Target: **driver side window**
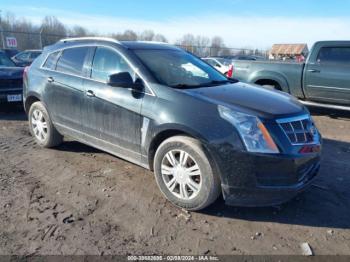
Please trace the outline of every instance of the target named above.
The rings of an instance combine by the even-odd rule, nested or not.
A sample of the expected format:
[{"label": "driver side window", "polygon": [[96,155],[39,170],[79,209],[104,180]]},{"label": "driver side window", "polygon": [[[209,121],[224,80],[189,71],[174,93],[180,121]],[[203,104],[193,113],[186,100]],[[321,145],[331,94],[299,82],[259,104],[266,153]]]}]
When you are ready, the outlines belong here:
[{"label": "driver side window", "polygon": [[134,79],[134,73],[132,69],[128,64],[123,57],[121,57],[118,53],[114,51],[109,48],[103,47],[97,47],[95,53],[92,66],[91,73],[91,78],[95,80],[103,82],[107,82],[110,75],[122,72],[129,72]]}]

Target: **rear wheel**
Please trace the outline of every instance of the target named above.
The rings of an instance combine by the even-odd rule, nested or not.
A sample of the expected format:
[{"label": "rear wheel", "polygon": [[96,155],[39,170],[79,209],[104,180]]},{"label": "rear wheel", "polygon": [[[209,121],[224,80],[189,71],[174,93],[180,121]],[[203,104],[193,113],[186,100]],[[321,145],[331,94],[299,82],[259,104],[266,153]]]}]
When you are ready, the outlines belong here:
[{"label": "rear wheel", "polygon": [[48,113],[44,105],[40,102],[36,102],[31,105],[28,116],[29,120],[29,125],[30,131],[32,135],[35,139],[38,144],[42,147],[48,148],[53,147],[58,145],[63,142],[63,137],[56,129],[53,125]]},{"label": "rear wheel", "polygon": [[220,181],[218,175],[214,172],[204,151],[199,141],[189,137],[181,136],[177,136],[168,139],[161,144],[158,149],[155,156],[154,167],[155,175],[158,186],[167,199],[177,206],[190,210],[198,210],[203,209],[213,203],[218,197],[220,193]]}]

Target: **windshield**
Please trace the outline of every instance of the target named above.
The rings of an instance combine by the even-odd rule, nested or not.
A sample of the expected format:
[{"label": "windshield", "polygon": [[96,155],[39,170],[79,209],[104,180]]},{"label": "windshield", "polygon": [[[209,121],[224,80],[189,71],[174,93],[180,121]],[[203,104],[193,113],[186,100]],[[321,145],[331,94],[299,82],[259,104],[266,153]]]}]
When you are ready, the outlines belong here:
[{"label": "windshield", "polygon": [[150,71],[157,80],[161,84],[177,88],[192,88],[204,86],[208,86],[225,82],[230,82],[226,77],[198,58],[186,52],[178,50],[171,50],[167,49],[161,50],[150,50],[133,50],[137,56]]},{"label": "windshield", "polygon": [[0,67],[14,67],[15,65],[4,53],[0,53]]},{"label": "windshield", "polygon": [[232,61],[228,59],[222,58],[217,58],[215,59],[221,63],[221,64],[227,66],[231,65]]}]

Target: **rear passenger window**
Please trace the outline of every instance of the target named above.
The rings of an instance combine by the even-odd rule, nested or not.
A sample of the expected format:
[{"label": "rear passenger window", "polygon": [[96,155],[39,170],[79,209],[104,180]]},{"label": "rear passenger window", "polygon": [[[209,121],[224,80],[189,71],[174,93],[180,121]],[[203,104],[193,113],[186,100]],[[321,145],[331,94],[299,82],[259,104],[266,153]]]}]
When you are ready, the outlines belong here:
[{"label": "rear passenger window", "polygon": [[91,78],[102,82],[106,82],[109,76],[116,73],[125,72],[129,72],[133,78],[134,76],[133,71],[125,60],[119,54],[112,50],[108,48],[101,47],[97,47],[94,57],[93,62],[91,73]]},{"label": "rear passenger window", "polygon": [[83,68],[85,59],[88,53],[88,48],[86,47],[76,47],[78,48],[73,48],[65,49],[62,54],[58,61],[56,69],[57,71],[71,74],[81,76],[83,73]]},{"label": "rear passenger window", "polygon": [[43,66],[45,68],[53,70],[55,69],[57,60],[59,56],[60,52],[57,52],[50,54],[47,58]]},{"label": "rear passenger window", "polygon": [[335,63],[350,65],[350,47],[325,47],[320,50],[317,60],[317,62],[324,64],[330,63],[334,64]]}]

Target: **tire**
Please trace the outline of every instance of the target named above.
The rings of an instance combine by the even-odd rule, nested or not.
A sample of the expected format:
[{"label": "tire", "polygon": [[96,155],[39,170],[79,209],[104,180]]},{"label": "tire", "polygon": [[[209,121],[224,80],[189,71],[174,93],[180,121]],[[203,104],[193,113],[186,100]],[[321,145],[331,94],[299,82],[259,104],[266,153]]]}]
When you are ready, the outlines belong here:
[{"label": "tire", "polygon": [[154,170],[156,181],[161,191],[170,202],[177,206],[188,210],[195,211],[206,208],[216,200],[220,194],[221,189],[219,176],[214,171],[205,153],[201,144],[198,140],[184,136],[176,136],[166,140],[159,146],[155,155],[154,166]]},{"label": "tire", "polygon": [[63,137],[56,129],[53,124],[45,107],[41,102],[36,102],[31,105],[28,113],[29,125],[30,132],[35,139],[35,140],[41,147],[45,148],[49,148],[54,147],[62,143]]}]

